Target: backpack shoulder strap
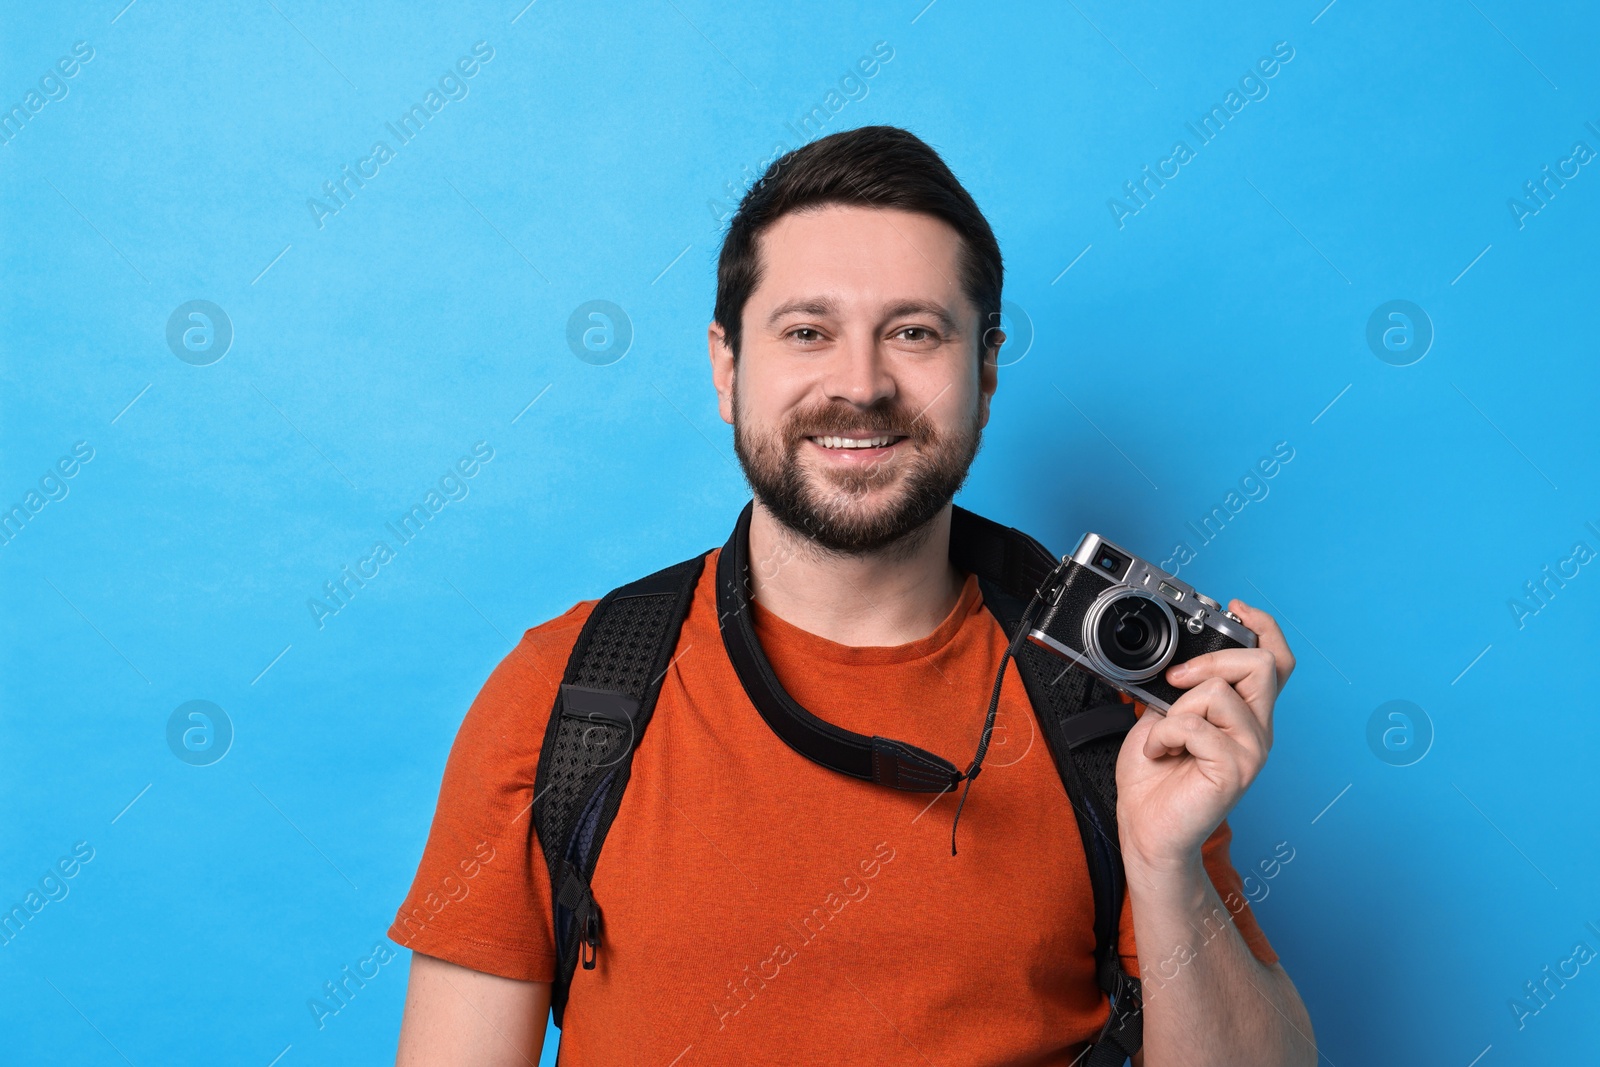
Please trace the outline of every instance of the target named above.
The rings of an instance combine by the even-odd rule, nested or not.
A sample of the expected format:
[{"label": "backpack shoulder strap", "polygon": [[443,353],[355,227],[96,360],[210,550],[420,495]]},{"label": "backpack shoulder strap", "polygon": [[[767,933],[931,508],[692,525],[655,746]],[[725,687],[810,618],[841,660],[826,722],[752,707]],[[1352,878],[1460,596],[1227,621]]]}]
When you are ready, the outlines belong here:
[{"label": "backpack shoulder strap", "polygon": [[632,759],[650,719],[706,559],[704,553],[613,590],[598,603],[584,625],[571,652],[546,731],[535,776],[533,818],[550,877],[557,964],[552,996],[554,1019],[559,1027],[576,964],[593,970],[600,941],[600,910],[589,887],[596,863],[630,777]]},{"label": "backpack shoulder strap", "polygon": [[[1116,689],[1025,640],[1013,657],[1078,821],[1094,896],[1096,978],[1112,1005],[1106,1025],[1082,1062],[1083,1067],[1118,1067],[1142,1045],[1142,1004],[1139,980],[1125,973],[1117,945],[1125,882],[1117,831],[1115,766],[1123,739],[1136,720],[1132,705],[1122,701]],[[1033,576],[1054,563],[1039,543],[1023,534],[967,513],[960,522],[969,545],[992,544],[986,551],[968,550],[967,563],[992,561],[987,574],[977,571],[985,603],[1009,638],[1014,636],[1037,581]],[[1023,581],[1006,581],[1014,575]]]}]

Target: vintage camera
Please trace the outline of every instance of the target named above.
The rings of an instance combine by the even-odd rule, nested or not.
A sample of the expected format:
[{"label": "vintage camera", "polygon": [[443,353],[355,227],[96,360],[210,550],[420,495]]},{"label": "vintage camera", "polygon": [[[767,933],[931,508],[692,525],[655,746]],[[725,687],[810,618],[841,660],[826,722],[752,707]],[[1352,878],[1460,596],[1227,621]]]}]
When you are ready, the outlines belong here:
[{"label": "vintage camera", "polygon": [[1257,647],[1257,636],[1238,617],[1182,581],[1098,535],[1089,532],[1055,571],[1042,618],[1028,634],[1029,640],[1079,666],[1139,702],[1165,713],[1183,691],[1165,681],[1165,671],[1173,665],[1219,649]]}]

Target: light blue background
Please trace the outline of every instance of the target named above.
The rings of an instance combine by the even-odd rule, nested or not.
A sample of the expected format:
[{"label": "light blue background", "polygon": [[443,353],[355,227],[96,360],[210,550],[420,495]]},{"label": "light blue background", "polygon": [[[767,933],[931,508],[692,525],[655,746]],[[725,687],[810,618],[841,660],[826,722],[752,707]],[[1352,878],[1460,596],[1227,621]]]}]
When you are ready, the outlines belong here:
[{"label": "light blue background", "polygon": [[[904,124],[940,150],[992,221],[1007,259],[1006,297],[1032,320],[1032,350],[1003,371],[994,420],[962,503],[1067,549],[1090,528],[1158,560],[1280,440],[1295,456],[1182,573],[1202,590],[1263,605],[1283,620],[1301,664],[1281,701],[1272,762],[1231,817],[1241,871],[1285,840],[1297,851],[1255,910],[1306,1000],[1328,1064],[1536,1064],[1591,1056],[1600,1030],[1600,968],[1588,966],[1520,1030],[1508,1002],[1581,941],[1600,950],[1593,659],[1600,566],[1585,567],[1520,629],[1507,603],[1580,540],[1600,551],[1594,417],[1600,164],[1589,164],[1520,229],[1506,202],[1580,140],[1600,151],[1599,20],[1583,5],[1313,3],[982,5],[962,1],[726,8],[696,0],[429,6],[112,2],[14,7],[4,16],[0,104],[9,109],[80,39],[95,57],[0,150],[4,373],[0,507],[11,508],[80,440],[95,455],[0,553],[4,628],[0,904],[9,909],[80,839],[96,856],[0,953],[6,1063],[389,1063],[409,964],[404,952],[319,1032],[305,1002],[380,942],[416,868],[449,744],[471,697],[522,630],[623,581],[722,541],[745,495],[704,363],[719,237],[717,208],[879,40],[895,54],[823,128]],[[478,40],[495,58],[322,229],[305,205]],[[321,630],[306,605],[479,440],[495,458]],[[1106,201],[1168,149],[1279,40],[1295,53],[1254,101],[1119,230]],[[636,332],[627,356],[607,367],[579,361],[566,344],[567,316],[591,298],[622,305]],[[197,769],[166,747],[167,717],[192,698],[218,703],[237,733],[225,759]],[[1437,334],[1420,363],[1391,367],[1366,346],[1367,316],[1392,298],[1420,304]],[[167,316],[192,298],[222,305],[236,333],[225,359],[197,368],[167,349]],[[1394,698],[1420,705],[1436,733],[1425,759],[1394,768],[1367,746],[1368,716]]]}]

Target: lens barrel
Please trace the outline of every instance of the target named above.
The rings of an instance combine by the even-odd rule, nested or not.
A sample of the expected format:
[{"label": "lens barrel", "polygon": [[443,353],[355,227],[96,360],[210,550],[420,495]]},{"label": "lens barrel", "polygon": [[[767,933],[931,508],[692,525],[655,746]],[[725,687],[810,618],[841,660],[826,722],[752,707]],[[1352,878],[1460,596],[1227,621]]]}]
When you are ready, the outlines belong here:
[{"label": "lens barrel", "polygon": [[1084,647],[1090,659],[1107,675],[1122,681],[1140,681],[1156,675],[1171,661],[1177,645],[1176,620],[1170,608],[1163,601],[1143,591],[1126,587],[1112,587],[1096,600],[1084,617]]}]

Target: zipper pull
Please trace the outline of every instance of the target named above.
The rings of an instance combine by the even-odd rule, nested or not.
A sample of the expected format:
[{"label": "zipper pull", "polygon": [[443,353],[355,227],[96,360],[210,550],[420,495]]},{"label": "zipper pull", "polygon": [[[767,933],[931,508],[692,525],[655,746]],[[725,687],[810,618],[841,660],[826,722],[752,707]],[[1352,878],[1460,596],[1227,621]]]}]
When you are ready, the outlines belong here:
[{"label": "zipper pull", "polygon": [[554,903],[571,909],[574,916],[575,932],[580,944],[580,958],[584,969],[594,969],[600,938],[600,917],[599,910],[587,883],[572,865],[564,862],[564,880]]},{"label": "zipper pull", "polygon": [[580,932],[581,951],[580,956],[583,969],[594,969],[600,939],[599,924],[599,909],[592,899],[586,900],[582,912],[578,917]]}]

